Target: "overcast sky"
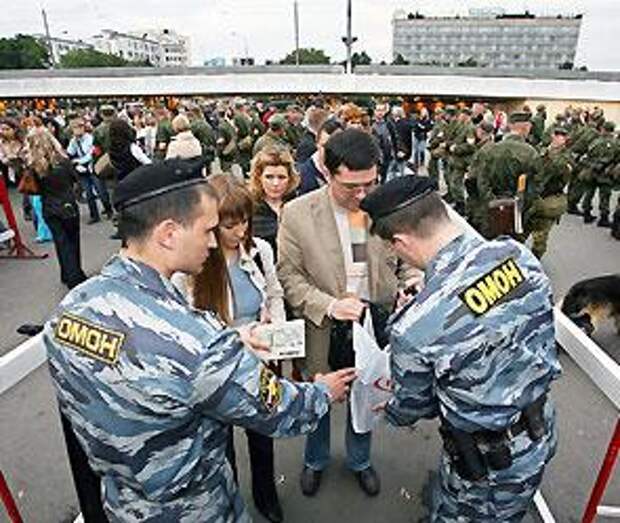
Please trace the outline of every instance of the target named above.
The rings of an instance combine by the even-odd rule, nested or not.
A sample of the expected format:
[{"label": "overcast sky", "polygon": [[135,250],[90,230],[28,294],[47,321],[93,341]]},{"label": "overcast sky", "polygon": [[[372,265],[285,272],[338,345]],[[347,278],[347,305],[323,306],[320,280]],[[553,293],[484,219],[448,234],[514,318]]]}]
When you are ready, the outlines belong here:
[{"label": "overcast sky", "polygon": [[[201,65],[206,58],[244,56],[246,44],[249,52],[260,64],[266,59],[280,59],[294,47],[293,0],[10,0],[11,6],[0,19],[0,36],[11,36],[16,33],[43,33],[41,7],[47,10],[52,35],[86,39],[104,28],[126,31],[152,28],[170,28],[191,37],[192,65]],[[353,0],[353,32],[359,39],[353,50],[366,50],[374,61],[391,60],[391,19],[395,9],[417,10],[426,15],[466,15],[469,8],[501,6],[508,12],[522,12],[527,9],[536,14],[584,14],[576,60],[577,65],[587,65],[590,70],[620,70],[620,55],[617,42],[620,29],[620,0],[549,0],[541,1],[491,0],[487,1],[427,0],[408,1],[400,0]],[[300,21],[300,46],[323,48],[334,61],[344,59],[344,47],[341,41],[346,25],[346,0],[298,0]]]}]

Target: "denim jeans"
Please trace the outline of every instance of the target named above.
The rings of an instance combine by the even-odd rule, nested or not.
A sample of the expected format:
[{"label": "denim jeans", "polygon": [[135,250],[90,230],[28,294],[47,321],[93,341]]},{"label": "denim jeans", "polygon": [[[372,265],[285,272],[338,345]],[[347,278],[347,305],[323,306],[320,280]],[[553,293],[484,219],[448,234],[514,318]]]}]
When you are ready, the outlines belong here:
[{"label": "denim jeans", "polygon": [[426,140],[420,140],[414,139],[414,164],[417,170],[421,166],[423,166],[425,162]]},{"label": "denim jeans", "polygon": [[86,197],[91,219],[99,219],[99,213],[96,201],[97,194],[98,195],[103,205],[106,212],[111,212],[112,209],[108,192],[103,180],[91,173],[79,175],[80,183]]},{"label": "denim jeans", "polygon": [[[316,430],[308,435],[306,439],[304,458],[305,466],[317,471],[325,469],[329,463],[330,457],[330,412],[328,411],[321,419]],[[350,409],[347,404],[347,414],[345,439],[346,455],[346,461],[347,467],[353,471],[359,471],[364,470],[370,466],[371,432],[360,434],[354,432],[351,424]]]}]

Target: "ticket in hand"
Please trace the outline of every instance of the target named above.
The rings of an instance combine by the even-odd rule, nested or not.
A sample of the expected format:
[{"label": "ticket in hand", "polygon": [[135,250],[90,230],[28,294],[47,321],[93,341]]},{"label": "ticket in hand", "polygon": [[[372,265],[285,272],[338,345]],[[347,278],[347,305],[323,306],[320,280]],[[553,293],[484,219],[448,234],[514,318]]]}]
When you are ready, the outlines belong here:
[{"label": "ticket in hand", "polygon": [[253,333],[256,337],[269,346],[269,352],[259,352],[260,357],[266,360],[279,360],[305,357],[305,323],[303,319],[294,320],[278,323],[260,324],[254,328]]}]

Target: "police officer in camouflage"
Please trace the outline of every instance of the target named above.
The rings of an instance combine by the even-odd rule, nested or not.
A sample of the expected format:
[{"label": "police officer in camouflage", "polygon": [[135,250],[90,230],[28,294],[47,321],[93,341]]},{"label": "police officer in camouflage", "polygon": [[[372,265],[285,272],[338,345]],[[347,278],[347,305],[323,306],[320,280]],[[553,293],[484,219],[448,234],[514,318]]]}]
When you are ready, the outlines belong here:
[{"label": "police officer in camouflage", "polygon": [[193,309],[169,281],[173,272],[198,273],[215,242],[214,230],[218,221],[216,196],[196,167],[181,160],[167,160],[159,164],[140,167],[119,183],[114,200],[120,215],[119,228],[127,247],[105,265],[101,273],[67,294],[43,332],[50,368],[61,411],[69,421],[94,470],[101,476],[104,507],[110,522],[250,522],[225,454],[229,424],[237,424],[274,437],[291,436],[312,431],[329,408],[330,401],[343,399],[355,372],[350,369],[315,377],[314,384],[294,384],[274,375],[241,340],[263,349],[248,329],[241,333],[224,327],[211,313]]},{"label": "police officer in camouflage", "polygon": [[362,208],[372,216],[374,232],[391,243],[394,250],[403,260],[425,271],[425,280],[423,289],[393,316],[390,340],[393,396],[384,407],[387,420],[396,426],[412,426],[420,419],[439,417],[444,448],[440,462],[438,480],[432,489],[431,522],[468,523],[520,522],[540,484],[545,467],[554,454],[557,440],[553,408],[548,396],[551,383],[561,372],[556,353],[550,283],[537,259],[521,244],[508,238],[486,241],[473,233],[462,231],[449,217],[441,200],[427,179],[408,176],[389,183],[377,189],[362,202]]}]

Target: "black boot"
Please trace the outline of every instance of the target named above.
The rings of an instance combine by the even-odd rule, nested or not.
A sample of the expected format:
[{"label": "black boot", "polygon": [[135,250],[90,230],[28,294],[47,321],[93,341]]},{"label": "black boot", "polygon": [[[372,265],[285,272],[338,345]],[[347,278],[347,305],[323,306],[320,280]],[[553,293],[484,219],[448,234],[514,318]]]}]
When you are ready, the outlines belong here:
[{"label": "black boot", "polygon": [[614,212],[611,228],[611,234],[615,239],[620,240],[620,208]]},{"label": "black boot", "polygon": [[611,227],[611,222],[610,222],[608,217],[608,213],[602,213],[597,223],[598,228],[599,227],[607,227],[607,228]]},{"label": "black boot", "polygon": [[596,219],[596,217],[591,214],[590,210],[586,210],[583,214],[584,223],[587,224],[589,224],[595,221]]},{"label": "black boot", "polygon": [[582,213],[578,208],[577,206],[573,204],[574,205],[569,205],[567,209],[567,213],[571,215],[575,215],[580,216],[582,215]]}]

